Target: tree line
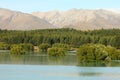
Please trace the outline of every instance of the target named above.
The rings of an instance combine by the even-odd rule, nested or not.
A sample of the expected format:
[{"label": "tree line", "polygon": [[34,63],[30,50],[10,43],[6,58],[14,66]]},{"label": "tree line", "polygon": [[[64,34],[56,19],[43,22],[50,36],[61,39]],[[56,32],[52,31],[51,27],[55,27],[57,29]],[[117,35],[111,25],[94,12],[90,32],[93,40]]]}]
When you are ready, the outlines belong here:
[{"label": "tree line", "polygon": [[108,46],[106,45],[110,45],[118,49],[120,49],[120,29],[105,29],[89,31],[83,31],[72,29],[66,28],[62,28],[64,29],[50,29],[38,30],[24,31],[8,30],[0,30],[0,48],[6,49],[6,46],[8,50],[12,44],[14,44],[29,43],[35,46],[39,46],[41,44],[46,43],[50,45],[51,46],[56,43],[66,44],[71,46],[75,48],[77,48],[82,45],[84,44],[91,43],[98,44],[96,43],[102,44]]}]

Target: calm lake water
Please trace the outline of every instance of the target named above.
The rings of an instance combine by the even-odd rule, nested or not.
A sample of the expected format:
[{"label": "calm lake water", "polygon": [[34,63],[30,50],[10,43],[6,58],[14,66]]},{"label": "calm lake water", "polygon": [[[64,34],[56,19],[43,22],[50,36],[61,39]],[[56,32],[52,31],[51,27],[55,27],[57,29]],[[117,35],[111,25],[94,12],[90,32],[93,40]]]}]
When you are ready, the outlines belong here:
[{"label": "calm lake water", "polygon": [[45,54],[33,54],[22,56],[16,56],[10,55],[7,53],[0,53],[0,80],[120,80],[120,62],[118,61],[113,61],[110,63],[82,63],[78,64],[77,61],[77,59],[75,55],[71,53],[71,54],[64,57],[57,57],[59,58],[53,57],[49,57]]}]

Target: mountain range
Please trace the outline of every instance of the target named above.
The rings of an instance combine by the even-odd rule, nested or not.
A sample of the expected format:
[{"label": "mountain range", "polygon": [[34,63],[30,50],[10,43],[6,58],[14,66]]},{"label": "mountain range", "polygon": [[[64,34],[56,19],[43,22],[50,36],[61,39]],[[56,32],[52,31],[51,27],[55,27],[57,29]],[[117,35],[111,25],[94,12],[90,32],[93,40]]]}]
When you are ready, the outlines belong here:
[{"label": "mountain range", "polygon": [[98,29],[105,28],[103,29],[116,28],[120,28],[120,13],[116,13],[111,11],[101,9],[97,10],[88,10],[76,9],[72,9],[70,10],[61,12],[59,11],[42,12],[34,12],[32,13],[33,15],[45,20],[49,22],[55,26],[62,28],[64,27],[65,28],[72,28],[82,30],[89,30]]},{"label": "mountain range", "polygon": [[54,28],[54,26],[45,20],[41,19],[30,14],[20,12],[16,11],[12,11],[7,9],[0,8],[0,29],[15,30],[28,30],[43,29]]},{"label": "mountain range", "polygon": [[0,8],[0,29],[17,30],[27,30],[44,29],[61,28],[71,28],[79,30],[91,30],[104,28],[105,29],[119,28],[120,30],[120,13],[117,13],[112,11],[100,9],[96,10],[93,10],[73,9],[65,11],[57,11],[41,12],[32,12],[31,14],[19,12],[20,11],[14,11],[6,9]]}]

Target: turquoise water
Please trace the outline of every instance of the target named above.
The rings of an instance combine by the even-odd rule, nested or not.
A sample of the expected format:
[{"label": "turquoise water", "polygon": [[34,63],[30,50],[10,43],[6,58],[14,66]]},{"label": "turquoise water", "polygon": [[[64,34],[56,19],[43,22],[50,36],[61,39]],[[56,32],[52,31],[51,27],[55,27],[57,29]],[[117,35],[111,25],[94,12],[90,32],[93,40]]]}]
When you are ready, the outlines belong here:
[{"label": "turquoise water", "polygon": [[79,63],[78,65],[77,59],[75,55],[68,55],[64,57],[48,57],[47,55],[43,54],[42,55],[38,54],[34,54],[22,56],[14,56],[7,54],[0,54],[0,80],[120,80],[120,61],[113,61],[109,63],[100,63],[96,62],[90,63]]},{"label": "turquoise water", "polygon": [[56,66],[50,65],[48,66],[42,65],[43,66],[39,65],[9,65],[1,64],[0,67],[0,80],[120,80],[120,68],[118,67],[86,67],[70,66]]}]

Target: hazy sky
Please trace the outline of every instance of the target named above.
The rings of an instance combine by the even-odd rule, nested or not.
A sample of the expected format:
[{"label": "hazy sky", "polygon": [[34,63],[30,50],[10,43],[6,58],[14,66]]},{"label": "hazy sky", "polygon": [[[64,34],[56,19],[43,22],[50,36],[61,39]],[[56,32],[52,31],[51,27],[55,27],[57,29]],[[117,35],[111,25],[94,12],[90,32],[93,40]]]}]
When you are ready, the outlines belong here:
[{"label": "hazy sky", "polygon": [[110,8],[115,9],[120,9],[120,0],[0,0],[0,8],[5,8],[19,11],[26,12],[31,13],[29,12],[36,11],[43,11],[58,10],[63,10],[61,11],[67,10],[72,8],[83,9],[112,9]]}]

